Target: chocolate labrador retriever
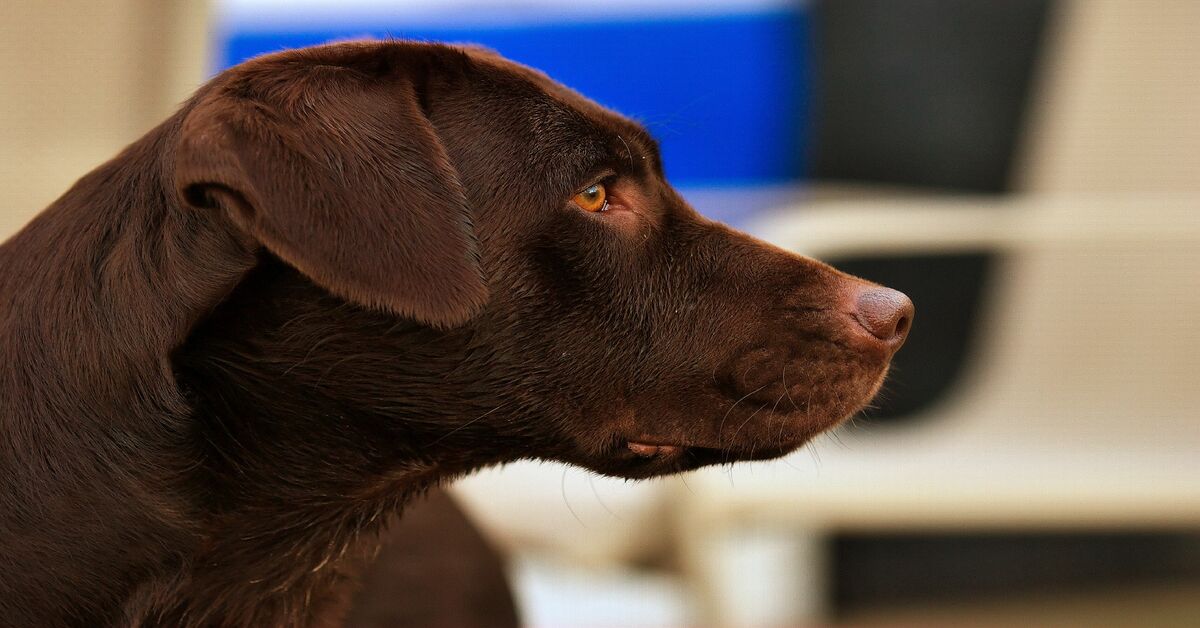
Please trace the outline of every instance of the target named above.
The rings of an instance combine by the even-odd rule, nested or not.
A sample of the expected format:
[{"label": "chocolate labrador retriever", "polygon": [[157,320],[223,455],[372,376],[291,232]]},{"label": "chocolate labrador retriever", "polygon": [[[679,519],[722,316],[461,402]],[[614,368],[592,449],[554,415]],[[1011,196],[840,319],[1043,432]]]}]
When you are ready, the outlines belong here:
[{"label": "chocolate labrador retriever", "polygon": [[379,523],[421,490],[482,466],[523,458],[564,461],[609,475],[640,479],[718,463],[781,457],[854,412],[874,395],[913,318],[909,299],[699,217],[665,181],[656,144],[644,129],[532,71],[483,50],[392,41],[340,44],[263,56],[218,75],[163,124],[84,178],[0,248],[0,621],[12,625],[331,625],[343,617],[354,572],[371,552]]}]

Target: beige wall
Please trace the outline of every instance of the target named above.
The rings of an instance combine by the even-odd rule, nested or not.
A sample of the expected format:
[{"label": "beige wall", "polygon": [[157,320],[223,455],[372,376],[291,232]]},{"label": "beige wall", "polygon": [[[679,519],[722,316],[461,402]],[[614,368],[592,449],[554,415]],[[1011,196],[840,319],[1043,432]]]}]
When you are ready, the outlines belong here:
[{"label": "beige wall", "polygon": [[0,240],[6,237],[65,190],[75,180],[164,118],[204,77],[209,11],[205,0],[32,0],[4,2],[0,12]]},{"label": "beige wall", "polygon": [[1157,191],[1200,191],[1200,0],[1071,0],[1063,5],[1050,47],[1026,143],[1025,165],[1020,187],[1031,192],[1079,193]]}]

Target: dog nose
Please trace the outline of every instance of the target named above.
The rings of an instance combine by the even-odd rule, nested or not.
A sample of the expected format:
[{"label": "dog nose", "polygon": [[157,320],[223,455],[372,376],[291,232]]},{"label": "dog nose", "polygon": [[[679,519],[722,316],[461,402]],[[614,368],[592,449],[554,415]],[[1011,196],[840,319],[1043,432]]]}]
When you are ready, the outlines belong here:
[{"label": "dog nose", "polygon": [[914,314],[914,307],[910,299],[903,293],[889,288],[872,286],[864,290],[857,296],[854,319],[869,333],[896,349],[903,344],[910,328]]}]

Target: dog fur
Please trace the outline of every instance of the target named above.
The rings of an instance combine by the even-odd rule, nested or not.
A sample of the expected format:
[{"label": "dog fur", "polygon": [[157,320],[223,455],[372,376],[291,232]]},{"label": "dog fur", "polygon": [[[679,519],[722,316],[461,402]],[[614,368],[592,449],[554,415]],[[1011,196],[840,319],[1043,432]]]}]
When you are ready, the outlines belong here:
[{"label": "dog fur", "polygon": [[[392,41],[339,44],[262,56],[216,76],[167,121],[81,180],[0,249],[0,625],[334,626],[344,619],[356,576],[378,545],[378,527],[418,492],[482,466],[523,458],[565,461],[607,474],[638,479],[717,463],[782,456],[859,409],[877,390],[898,340],[868,334],[854,300],[867,284],[698,216],[666,183],[656,144],[644,129],[526,68],[479,49]],[[609,210],[589,214],[569,199],[598,180],[610,190]]]}]

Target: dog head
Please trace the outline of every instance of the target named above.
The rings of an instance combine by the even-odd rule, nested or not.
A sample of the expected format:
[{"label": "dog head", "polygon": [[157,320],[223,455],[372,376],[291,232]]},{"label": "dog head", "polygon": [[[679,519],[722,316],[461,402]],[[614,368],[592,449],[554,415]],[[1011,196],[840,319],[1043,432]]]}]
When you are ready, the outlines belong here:
[{"label": "dog head", "polygon": [[260,263],[196,331],[177,359],[181,377],[208,396],[209,409],[256,403],[327,425],[335,449],[370,449],[381,468],[396,451],[465,466],[523,457],[562,460],[615,476],[643,477],[711,464],[784,455],[861,408],[876,392],[912,321],[912,305],[904,296],[762,242],[698,215],[667,183],[656,143],[643,128],[528,69],[484,50],[394,42],[341,44],[263,57],[228,71],[198,96],[181,127],[174,182],[187,208],[227,222],[260,256]]}]

